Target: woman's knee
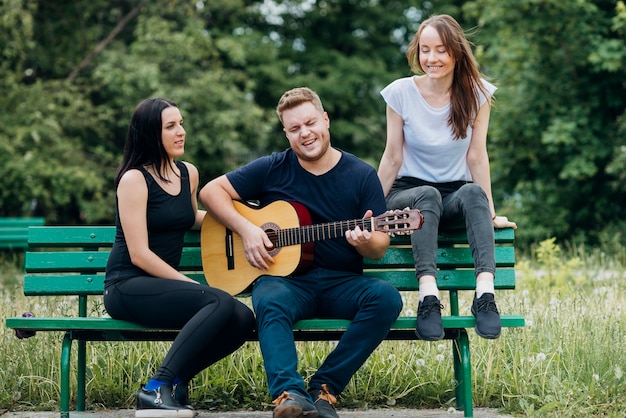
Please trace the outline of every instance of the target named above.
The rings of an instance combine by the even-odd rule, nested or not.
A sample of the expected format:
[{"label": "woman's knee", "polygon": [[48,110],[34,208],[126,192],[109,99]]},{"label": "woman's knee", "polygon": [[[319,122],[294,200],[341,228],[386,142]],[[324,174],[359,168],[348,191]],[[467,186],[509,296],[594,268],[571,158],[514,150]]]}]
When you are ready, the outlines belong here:
[{"label": "woman's knee", "polygon": [[395,194],[388,199],[388,207],[391,209],[402,209],[407,206],[413,209],[419,209],[422,211],[429,211],[441,212],[443,207],[441,193],[434,187],[426,185],[416,187],[399,192]]},{"label": "woman's knee", "polygon": [[458,196],[461,201],[468,202],[472,202],[483,201],[488,204],[487,196],[485,192],[481,186],[475,183],[469,183],[462,186],[457,192]]},{"label": "woman's knee", "polygon": [[235,306],[233,314],[233,318],[240,329],[246,333],[250,332],[250,334],[256,325],[256,320],[254,315],[251,309],[247,306],[239,301],[235,300]]}]

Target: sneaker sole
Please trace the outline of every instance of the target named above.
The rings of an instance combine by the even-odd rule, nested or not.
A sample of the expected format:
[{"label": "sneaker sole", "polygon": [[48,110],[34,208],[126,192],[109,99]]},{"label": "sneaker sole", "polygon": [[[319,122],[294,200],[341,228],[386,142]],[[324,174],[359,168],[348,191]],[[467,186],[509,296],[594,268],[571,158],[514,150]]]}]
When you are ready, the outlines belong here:
[{"label": "sneaker sole", "polygon": [[415,330],[415,334],[418,338],[419,339],[425,341],[438,341],[443,339],[445,335],[445,331],[443,331],[441,335],[437,337],[438,336],[427,338],[421,336],[417,330]]},{"label": "sneaker sole", "polygon": [[488,339],[498,339],[501,334],[502,333],[494,334],[486,334],[479,332],[479,331],[476,327],[475,330],[476,334],[483,338]]},{"label": "sneaker sole", "polygon": [[284,407],[279,410],[275,410],[273,414],[273,418],[318,418],[318,410],[304,411],[299,407],[294,408],[288,407]]},{"label": "sneaker sole", "polygon": [[191,410],[176,410],[154,409],[143,409],[139,410],[136,410],[135,415],[136,418],[192,418],[196,416],[196,412]]}]

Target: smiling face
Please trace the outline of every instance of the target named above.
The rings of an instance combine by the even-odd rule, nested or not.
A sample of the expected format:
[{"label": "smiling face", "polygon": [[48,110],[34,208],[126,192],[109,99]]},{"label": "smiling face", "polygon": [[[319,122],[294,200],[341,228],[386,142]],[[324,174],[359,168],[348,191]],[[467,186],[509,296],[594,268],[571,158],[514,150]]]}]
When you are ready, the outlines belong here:
[{"label": "smiling face", "polygon": [[162,126],[161,138],[164,149],[170,158],[177,158],[182,156],[184,152],[185,137],[186,133],[183,127],[183,120],[180,112],[177,107],[170,106],[164,109],[161,114]]},{"label": "smiling face", "polygon": [[419,38],[419,64],[423,72],[430,78],[438,78],[453,77],[455,65],[455,60],[442,40],[440,35],[434,26],[424,26]]},{"label": "smiling face", "polygon": [[309,100],[282,112],[282,117],[283,129],[292,149],[300,160],[309,162],[320,160],[325,155],[329,148],[330,144],[329,120],[327,113],[316,108]]}]

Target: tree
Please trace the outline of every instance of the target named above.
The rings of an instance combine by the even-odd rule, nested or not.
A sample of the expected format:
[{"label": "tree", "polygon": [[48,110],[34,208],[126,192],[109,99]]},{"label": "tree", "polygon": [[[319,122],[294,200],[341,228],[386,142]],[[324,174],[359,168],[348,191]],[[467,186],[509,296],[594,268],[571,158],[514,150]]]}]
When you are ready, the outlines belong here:
[{"label": "tree", "polygon": [[481,44],[485,45],[479,59],[500,87],[490,129],[495,182],[500,190],[508,190],[505,208],[520,225],[519,235],[531,242],[553,236],[562,239],[585,237],[592,243],[599,243],[603,230],[623,230],[626,200],[624,187],[618,185],[616,174],[624,165],[624,151],[625,139],[623,125],[626,95],[624,84],[626,57],[624,4],[601,0],[569,2],[554,0],[505,1],[488,0],[468,3],[463,10],[479,23]]}]

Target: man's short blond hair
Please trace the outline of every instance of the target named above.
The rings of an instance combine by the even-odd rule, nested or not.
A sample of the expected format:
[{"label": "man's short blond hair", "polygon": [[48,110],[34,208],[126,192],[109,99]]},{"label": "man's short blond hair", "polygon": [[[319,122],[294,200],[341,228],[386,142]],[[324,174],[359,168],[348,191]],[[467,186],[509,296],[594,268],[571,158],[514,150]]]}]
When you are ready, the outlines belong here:
[{"label": "man's short blond hair", "polygon": [[298,87],[285,92],[281,97],[276,108],[276,112],[282,124],[283,121],[282,116],[284,111],[288,110],[307,102],[311,102],[317,110],[323,113],[324,109],[320,98],[314,91],[306,87]]}]

